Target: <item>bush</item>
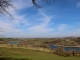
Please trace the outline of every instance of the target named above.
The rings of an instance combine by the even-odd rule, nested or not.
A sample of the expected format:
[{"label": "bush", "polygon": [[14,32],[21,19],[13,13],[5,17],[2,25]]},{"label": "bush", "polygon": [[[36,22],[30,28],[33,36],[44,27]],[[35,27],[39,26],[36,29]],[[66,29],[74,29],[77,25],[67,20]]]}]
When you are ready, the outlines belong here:
[{"label": "bush", "polygon": [[55,48],[53,53],[58,55],[66,57],[70,55],[67,53],[66,52],[62,47],[57,47],[59,48]]}]

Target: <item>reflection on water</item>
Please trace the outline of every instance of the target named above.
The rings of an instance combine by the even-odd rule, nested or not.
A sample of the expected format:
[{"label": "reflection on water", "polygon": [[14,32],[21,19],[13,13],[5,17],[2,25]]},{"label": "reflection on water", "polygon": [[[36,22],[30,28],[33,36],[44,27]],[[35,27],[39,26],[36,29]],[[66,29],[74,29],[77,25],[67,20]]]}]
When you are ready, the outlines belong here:
[{"label": "reflection on water", "polygon": [[[80,52],[80,47],[63,47],[63,48],[67,51],[71,50],[75,50]],[[51,44],[48,46],[52,49],[59,47],[61,47],[63,46],[55,46]]]},{"label": "reflection on water", "polygon": [[12,42],[8,42],[8,44],[19,44],[19,42],[17,41],[10,41]]}]

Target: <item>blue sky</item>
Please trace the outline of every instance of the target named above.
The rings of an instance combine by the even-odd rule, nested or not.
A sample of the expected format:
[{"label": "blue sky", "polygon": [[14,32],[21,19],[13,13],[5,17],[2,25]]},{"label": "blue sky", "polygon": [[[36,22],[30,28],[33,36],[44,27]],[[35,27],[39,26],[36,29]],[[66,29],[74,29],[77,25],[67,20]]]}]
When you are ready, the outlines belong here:
[{"label": "blue sky", "polygon": [[54,0],[57,2],[51,2],[51,4],[45,4],[47,3],[40,1],[42,0],[37,0],[37,3],[41,6],[43,7],[39,9],[36,9],[36,7],[33,7],[33,5],[31,1],[32,0],[13,0],[12,3],[16,8],[17,10],[16,12],[15,10],[11,8],[7,9],[7,11],[8,11],[12,14],[14,18],[13,20],[9,18],[9,16],[7,15],[3,16],[5,15],[0,15],[0,27],[2,32],[0,32],[0,35],[4,35],[6,37],[24,38],[42,38],[63,37],[76,36],[80,36],[80,0]]}]

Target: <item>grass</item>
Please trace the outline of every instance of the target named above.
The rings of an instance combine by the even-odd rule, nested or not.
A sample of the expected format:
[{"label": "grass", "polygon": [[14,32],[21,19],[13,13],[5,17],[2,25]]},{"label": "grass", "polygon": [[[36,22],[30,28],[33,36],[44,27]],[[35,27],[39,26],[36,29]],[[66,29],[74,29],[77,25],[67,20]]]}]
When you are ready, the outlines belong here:
[{"label": "grass", "polygon": [[39,52],[39,51],[30,50],[17,48],[0,48],[0,60],[80,60],[80,57],[64,57],[52,54],[52,53]]}]

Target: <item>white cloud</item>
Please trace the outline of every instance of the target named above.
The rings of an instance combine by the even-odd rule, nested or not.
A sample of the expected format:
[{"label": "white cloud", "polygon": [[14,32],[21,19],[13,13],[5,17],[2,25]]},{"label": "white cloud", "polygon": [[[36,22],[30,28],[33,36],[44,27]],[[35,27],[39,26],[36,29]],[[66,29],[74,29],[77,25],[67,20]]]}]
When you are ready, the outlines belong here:
[{"label": "white cloud", "polygon": [[55,30],[47,27],[49,24],[52,18],[52,16],[49,16],[44,13],[39,11],[39,13],[42,17],[39,18],[39,20],[43,21],[37,25],[33,26],[29,28],[29,31],[41,33],[41,32],[44,33]]},{"label": "white cloud", "polygon": [[67,29],[69,26],[66,25],[68,24],[60,24],[58,27],[59,32],[60,31],[63,31]]},{"label": "white cloud", "polygon": [[14,18],[13,20],[12,20],[7,17],[6,16],[8,15],[0,17],[0,26],[3,30],[4,28],[5,33],[11,32],[15,33],[18,32],[22,32],[22,30],[20,29],[18,29],[15,27],[20,26],[21,22],[22,23],[26,26],[30,25],[30,23],[28,23],[28,21],[26,17],[25,18],[25,14],[23,15],[18,14],[17,12],[22,10],[20,9],[24,9],[30,7],[31,7],[32,3],[31,5],[31,0],[15,0],[12,2],[13,4],[17,9],[17,11],[15,11],[15,10],[11,8],[7,9],[8,12],[9,10],[10,15],[11,13]]},{"label": "white cloud", "polygon": [[0,28],[3,29],[4,32],[21,32],[21,30],[17,29],[15,29],[13,24],[11,23],[10,23],[0,20]]},{"label": "white cloud", "polygon": [[79,8],[80,6],[80,2],[78,2],[77,4],[76,2],[76,7]]},{"label": "white cloud", "polygon": [[32,1],[30,0],[13,0],[13,2],[12,2],[14,6],[18,9],[24,9],[32,6]]}]

